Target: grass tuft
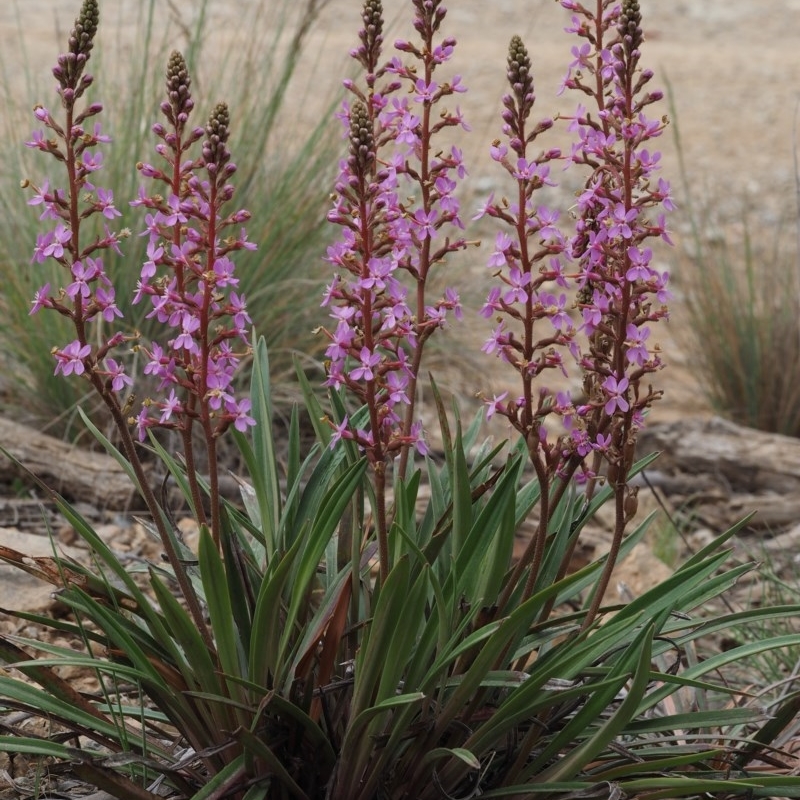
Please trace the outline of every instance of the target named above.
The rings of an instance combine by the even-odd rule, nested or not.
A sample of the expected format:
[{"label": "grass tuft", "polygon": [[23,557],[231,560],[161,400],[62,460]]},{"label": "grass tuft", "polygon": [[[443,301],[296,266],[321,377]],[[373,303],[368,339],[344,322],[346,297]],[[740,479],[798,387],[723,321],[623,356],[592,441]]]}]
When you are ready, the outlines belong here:
[{"label": "grass tuft", "polygon": [[[754,210],[746,199],[736,224],[726,224],[715,211],[717,204],[696,201],[696,182],[692,182],[685,165],[675,108],[670,104],[690,233],[676,277],[685,296],[689,322],[686,338],[695,372],[710,404],[718,414],[741,425],[786,435],[800,436],[800,285],[798,281],[798,253],[795,247],[787,247],[786,242],[795,239],[779,224],[753,223]],[[691,275],[691,280],[681,280],[682,275]]]}]

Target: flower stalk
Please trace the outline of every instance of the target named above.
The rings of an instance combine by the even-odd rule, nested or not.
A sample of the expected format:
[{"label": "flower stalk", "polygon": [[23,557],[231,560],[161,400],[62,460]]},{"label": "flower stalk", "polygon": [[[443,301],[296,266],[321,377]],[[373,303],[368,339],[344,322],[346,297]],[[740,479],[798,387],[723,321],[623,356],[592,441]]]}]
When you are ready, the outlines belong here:
[{"label": "flower stalk", "polygon": [[387,578],[390,567],[387,539],[389,516],[386,506],[386,481],[390,463],[397,460],[398,475],[404,477],[412,448],[426,452],[421,423],[415,419],[417,384],[425,344],[436,329],[444,327],[448,312],[462,316],[457,292],[447,288],[441,298],[432,303],[427,294],[432,269],[468,243],[463,237],[444,235],[449,228],[462,229],[459,204],[454,194],[458,180],[467,175],[459,148],[438,143],[441,131],[464,123],[460,110],[436,112],[445,98],[464,90],[457,75],[450,81],[437,82],[435,73],[452,55],[456,40],[436,38],[446,12],[439,2],[412,1],[420,42],[395,41],[395,50],[402,54],[382,63],[383,15],[381,0],[366,0],[362,10],[361,44],[351,54],[365,70],[364,87],[347,80],[344,85],[355,99],[344,104],[341,115],[349,140],[349,158],[342,163],[329,220],[343,229],[342,239],[328,250],[328,260],[338,269],[323,301],[335,323],[321,330],[328,339],[327,386],[347,389],[368,411],[368,426],[354,427],[349,417],[334,425],[333,445],[342,438],[354,440],[372,466],[376,503],[374,511],[382,580]]},{"label": "flower stalk", "polygon": [[[620,6],[598,0],[593,12],[570,0],[561,3],[574,12],[570,31],[585,42],[571,49],[574,57],[563,86],[591,99],[594,112],[581,105],[573,116],[564,118],[578,140],[567,157],[552,149],[533,154],[528,150],[540,134],[554,125],[548,118],[531,127],[529,120],[535,101],[530,59],[520,37],[511,38],[508,59],[509,93],[503,98],[503,136],[491,148],[491,156],[514,178],[517,188],[515,202],[488,200],[483,212],[503,224],[488,263],[499,279],[481,311],[486,318],[496,317],[497,326],[482,349],[510,364],[520,374],[522,392],[512,400],[506,392],[487,403],[487,416],[503,415],[527,443],[530,460],[542,486],[539,527],[515,569],[510,586],[528,570],[525,595],[529,597],[536,585],[550,523],[550,513],[573,478],[585,483],[588,503],[600,478],[613,485],[616,519],[611,551],[584,625],[588,629],[598,614],[637,495],[627,482],[637,434],[646,411],[661,394],[644,381],[663,366],[658,348],[649,343],[650,324],[667,316],[666,276],[651,267],[652,250],[643,243],[656,235],[669,241],[663,215],[653,218],[656,208],[673,209],[668,183],[654,177],[660,156],[645,146],[664,129],[665,122],[648,120],[643,109],[662,97],[660,92],[644,92],[653,72],[639,68],[642,28],[638,2],[627,0]],[[578,197],[573,233],[561,230],[558,213],[533,201],[535,193],[552,182],[548,165],[556,159],[584,169],[588,176]],[[547,369],[581,372],[584,399],[578,403],[566,392],[534,391],[534,381]],[[570,559],[566,557],[558,577],[564,577]],[[510,596],[502,596],[498,607],[502,608]]]},{"label": "flower stalk", "polygon": [[[156,150],[169,166],[166,170],[142,164],[141,173],[168,186],[166,196],[141,192],[132,205],[147,207],[148,260],[142,267],[135,300],[150,297],[154,316],[175,332],[165,345],[138,342],[138,335],[120,330],[105,336],[105,328],[123,316],[115,304],[116,291],[104,269],[103,257],[109,250],[121,256],[120,244],[129,231],[112,232],[107,223],[121,216],[111,192],[95,184],[95,175],[103,166],[99,146],[111,142],[95,119],[102,111],[100,103],[77,104],[93,81],[86,69],[99,19],[97,0],[85,0],[69,39],[68,51],[59,57],[53,72],[64,113],[63,127],[44,106],[36,106],[35,117],[48,133],[37,129],[27,145],[55,158],[66,170],[66,190],[25,182],[35,193],[29,204],[42,206],[41,220],[55,220],[55,228],[37,236],[33,262],[56,261],[69,277],[56,292],[47,284],[36,292],[31,314],[47,308],[72,320],[76,338],[65,346],[53,348],[56,375],[77,375],[88,381],[108,409],[171,566],[195,622],[209,648],[214,647],[200,604],[178,550],[177,541],[155,496],[128,422],[133,422],[142,442],[151,428],[180,430],[194,506],[199,523],[208,525],[219,550],[221,529],[216,440],[232,424],[241,431],[255,423],[249,415],[250,401],[233,396],[232,381],[236,366],[249,349],[247,328],[250,322],[244,299],[232,290],[238,284],[229,253],[251,247],[242,227],[250,215],[245,210],[226,214],[223,209],[234,193],[228,181],[235,171],[226,145],[229,126],[227,107],[220,103],[205,128],[186,130],[193,104],[188,73],[182,55],[173,52],[167,70],[167,99],[161,106],[169,127],[157,124],[153,130],[162,141]],[[134,396],[125,397],[134,380],[126,373],[125,356],[116,354],[125,343],[149,357],[143,372],[159,379],[158,392],[169,389],[169,395],[145,399],[135,420],[127,419]],[[209,469],[209,513],[206,517],[193,443],[194,426],[201,428]],[[104,218],[104,233],[87,242],[85,223],[98,214]],[[205,136],[200,158],[186,158],[190,147]],[[241,233],[221,239],[223,232],[234,225]],[[98,335],[90,337],[90,326],[96,326]]]}]

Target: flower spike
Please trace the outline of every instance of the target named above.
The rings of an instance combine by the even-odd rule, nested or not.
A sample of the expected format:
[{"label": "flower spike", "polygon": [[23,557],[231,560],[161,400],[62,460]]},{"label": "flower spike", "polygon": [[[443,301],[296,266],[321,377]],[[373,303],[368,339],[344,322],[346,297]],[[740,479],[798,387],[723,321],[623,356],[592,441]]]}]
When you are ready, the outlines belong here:
[{"label": "flower spike", "polygon": [[531,63],[527,50],[522,40],[518,35],[513,35],[509,45],[508,60],[508,79],[517,100],[518,107],[523,118],[527,118],[534,105],[534,90]]},{"label": "flower spike", "polygon": [[59,56],[57,65],[53,70],[62,92],[68,92],[73,99],[79,97],[91,82],[91,77],[87,75],[81,80],[83,70],[92,50],[94,38],[97,32],[99,19],[99,6],[97,0],[84,0],[82,7],[70,35],[68,52]]},{"label": "flower spike", "polygon": [[170,123],[175,126],[178,136],[182,133],[186,122],[194,105],[190,92],[191,80],[184,57],[179,51],[173,51],[169,59],[166,74],[166,86],[168,100],[162,104],[162,111]]},{"label": "flower spike", "polygon": [[367,108],[363,102],[355,101],[351,110],[350,125],[350,140],[351,166],[355,175],[363,179],[367,176],[375,159],[375,146],[372,125]]},{"label": "flower spike", "polygon": [[643,34],[641,26],[641,14],[638,0],[624,0],[618,26],[618,31],[621,39],[628,54],[639,49],[643,40]]}]

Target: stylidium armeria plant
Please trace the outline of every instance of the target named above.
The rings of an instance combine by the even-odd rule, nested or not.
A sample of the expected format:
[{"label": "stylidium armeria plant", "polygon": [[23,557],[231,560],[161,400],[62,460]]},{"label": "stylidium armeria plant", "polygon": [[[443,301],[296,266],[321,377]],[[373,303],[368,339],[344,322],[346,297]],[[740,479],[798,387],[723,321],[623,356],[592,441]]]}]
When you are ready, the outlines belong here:
[{"label": "stylidium armeria plant", "polygon": [[[299,413],[291,415],[284,469],[273,438],[268,357],[263,339],[255,345],[251,397],[259,427],[235,439],[248,475],[241,509],[218,500],[215,446],[225,429],[249,430],[250,408],[232,392],[233,371],[247,349],[248,316],[232,264],[236,251],[252,247],[242,229],[248,212],[227,209],[233,194],[228,109],[220,103],[205,127],[190,127],[193,105],[186,65],[178,52],[169,57],[164,121],[154,127],[159,161],[138,166],[148,184],[133,202],[144,213],[147,254],[135,293],[167,331],[159,343],[112,331],[120,315],[102,262],[124,234],[90,234],[87,220],[113,225],[119,216],[112,195],[95,183],[106,138],[95,121],[100,105],[77,105],[92,81],[84,72],[97,26],[98,0],[87,0],[56,71],[64,121],[38,106],[40,129],[29,143],[65,165],[65,187],[32,187],[50,230],[39,237],[33,261],[54,260],[66,272],[62,289],[40,288],[32,309],[56,311],[74,323],[75,339],[53,350],[58,374],[79,374],[102,397],[118,427],[125,458],[149,507],[172,569],[150,563],[146,586],[65,500],[57,502],[94,554],[91,566],[60,557],[34,559],[2,546],[0,559],[57,584],[71,620],[18,613],[77,641],[78,648],[0,635],[0,659],[30,680],[0,675],[1,708],[47,720],[52,735],[34,737],[10,721],[0,733],[0,751],[55,757],[75,776],[119,797],[418,799],[517,796],[797,796],[800,778],[771,774],[787,735],[796,735],[796,696],[758,708],[712,711],[713,674],[735,658],[798,645],[798,635],[772,636],[705,660],[690,657],[699,637],[767,619],[762,608],[699,620],[695,615],[750,568],[723,568],[723,547],[745,522],[720,535],[665,581],[596,623],[614,560],[645,535],[646,520],[621,541],[637,501],[628,477],[653,459],[632,463],[636,434],[657,394],[647,381],[662,366],[650,327],[666,314],[666,277],[653,269],[650,239],[667,236],[661,210],[671,208],[668,185],[655,176],[659,158],[649,145],[665,126],[644,113],[661,94],[644,91],[652,75],[639,67],[642,34],[638,2],[561,3],[575,14],[570,31],[580,39],[563,88],[580,92],[585,106],[561,120],[535,120],[531,58],[518,36],[510,43],[501,137],[490,155],[509,174],[510,196],[484,205],[499,229],[488,260],[496,281],[482,312],[497,321],[484,349],[512,366],[522,389],[487,403],[520,434],[501,465],[494,462],[506,444],[478,446],[481,418],[452,438],[442,418],[445,463],[424,462],[431,494],[419,497],[423,469],[405,478],[405,455],[425,447],[413,408],[424,344],[459,302],[452,289],[434,301],[427,296],[432,269],[464,246],[455,188],[464,171],[460,154],[442,134],[462,119],[442,107],[461,82],[440,77],[456,43],[437,34],[446,14],[438,0],[411,0],[420,41],[395,43],[400,56],[381,62],[383,21],[380,0],[366,0],[357,58],[366,74],[342,112],[349,143],[330,216],[342,233],[327,255],[338,271],[325,296],[332,420],[301,374],[305,402],[320,443],[301,461]],[[155,497],[137,449],[137,437],[150,440],[203,524],[191,566]],[[610,555],[566,576],[572,549],[597,507],[613,502],[617,521]],[[571,220],[565,220],[539,199],[563,167],[581,174]],[[123,346],[134,347],[156,389],[134,412]],[[55,670],[61,666],[93,669],[102,691],[80,693]],[[539,505],[538,531],[515,565],[514,546],[518,525]],[[154,429],[175,430],[184,440],[185,470],[158,444]],[[538,386],[556,370],[580,379],[582,398]],[[540,146],[549,129],[564,122],[576,139],[568,153]],[[199,442],[209,451],[209,487],[198,475]],[[371,488],[374,524],[361,527],[365,496]],[[773,619],[795,619],[799,609],[781,605]],[[368,574],[377,548],[381,578]],[[724,702],[738,702],[727,681]]]},{"label": "stylidium armeria plant", "polygon": [[465,90],[458,77],[439,78],[440,67],[452,57],[456,41],[437,35],[447,12],[438,0],[413,0],[414,24],[420,42],[396,41],[395,48],[400,54],[383,63],[383,16],[381,0],[367,0],[364,4],[360,46],[350,53],[365,70],[363,86],[349,80],[344,84],[355,99],[345,102],[341,115],[349,141],[349,157],[341,162],[330,220],[343,228],[342,238],[328,250],[328,260],[338,269],[322,303],[331,309],[332,324],[322,330],[331,342],[327,350],[327,386],[346,388],[369,412],[364,425],[354,425],[348,416],[335,426],[333,444],[341,438],[352,439],[367,456],[375,475],[376,516],[382,578],[389,569],[385,491],[387,466],[397,457],[399,474],[404,476],[411,447],[426,453],[420,422],[414,419],[415,399],[424,345],[434,331],[444,325],[448,310],[461,317],[458,293],[448,288],[440,299],[429,300],[427,288],[432,268],[468,244],[458,233],[463,228],[456,191],[458,181],[467,174],[460,149],[441,140],[443,130],[460,125],[468,129],[457,106],[454,111],[445,110],[443,100]]},{"label": "stylidium armeria plant", "polygon": [[[516,568],[520,575],[529,568],[528,588],[533,586],[540,567],[550,519],[549,512],[574,477],[588,483],[587,494],[590,498],[602,464],[615,495],[616,523],[612,549],[586,625],[590,625],[602,599],[626,525],[636,508],[636,491],[627,485],[637,433],[646,410],[660,394],[644,380],[663,365],[657,348],[649,340],[651,323],[666,316],[666,275],[651,268],[652,249],[644,244],[652,236],[669,240],[660,208],[672,209],[668,183],[654,177],[660,156],[646,145],[663,131],[665,121],[648,119],[643,111],[662,94],[643,91],[653,74],[639,67],[642,34],[639,4],[634,0],[615,5],[606,0],[591,10],[572,0],[562,0],[562,5],[575,13],[569,31],[586,41],[576,47],[564,87],[591,99],[593,110],[580,105],[567,124],[577,139],[568,156],[554,150],[531,151],[538,136],[553,125],[553,120],[529,121],[535,99],[530,58],[519,36],[510,41],[507,76],[512,90],[503,100],[503,138],[492,145],[491,154],[517,182],[512,201],[490,199],[483,212],[503,223],[488,263],[501,283],[492,290],[481,313],[497,317],[497,325],[483,349],[511,364],[520,374],[523,393],[510,400],[505,392],[488,403],[487,416],[503,415],[524,438],[542,488],[539,529]],[[584,168],[588,175],[578,196],[571,234],[560,227],[558,214],[535,200],[537,189],[553,184],[550,164],[556,158]],[[581,370],[584,398],[575,403],[568,392],[534,391],[534,380],[546,370],[559,369],[565,373]]]},{"label": "stylidium armeria plant", "polygon": [[[103,253],[111,249],[120,255],[119,243],[129,232],[112,233],[107,224],[120,216],[111,193],[94,183],[103,158],[97,146],[111,141],[94,119],[102,110],[100,103],[77,105],[93,80],[84,70],[92,49],[99,16],[97,0],[85,0],[69,41],[69,51],[59,57],[54,73],[64,115],[63,125],[43,106],[36,106],[35,116],[46,130],[36,130],[27,145],[51,155],[64,165],[68,179],[64,189],[24,182],[36,192],[29,204],[43,206],[41,220],[53,220],[55,227],[38,236],[33,261],[55,260],[67,273],[64,286],[54,291],[48,283],[36,292],[31,314],[46,308],[68,317],[74,323],[76,339],[53,350],[56,374],[84,376],[107,406],[167,554],[200,631],[206,630],[196,595],[179,558],[175,537],[163,518],[136,447],[132,425],[142,441],[150,428],[176,429],[182,434],[194,506],[200,522],[208,525],[219,548],[219,494],[217,488],[216,439],[232,424],[241,431],[253,424],[247,399],[236,400],[232,387],[233,372],[248,347],[246,329],[250,322],[243,297],[235,293],[237,282],[230,253],[251,246],[241,226],[249,217],[248,211],[222,212],[234,193],[228,181],[235,170],[226,145],[229,123],[226,105],[216,106],[205,128],[187,128],[193,104],[185,62],[178,52],[172,54],[167,71],[167,99],[161,106],[168,125],[155,124],[154,131],[161,141],[156,149],[168,166],[139,165],[142,174],[163,184],[163,194],[149,194],[143,187],[133,204],[147,207],[148,261],[143,265],[135,299],[151,298],[153,315],[171,331],[165,344],[139,344],[137,335],[119,331],[106,335],[106,328],[122,316],[115,303],[115,290],[103,268]],[[127,342],[147,356],[144,372],[158,379],[157,396],[145,399],[137,416],[128,419],[135,398],[125,397],[134,381],[124,368],[123,355],[112,356]],[[211,512],[206,518],[193,451],[192,432],[199,425],[208,454]],[[86,242],[84,223],[98,213],[104,217],[104,234]],[[196,159],[189,156],[189,148],[202,139],[202,152]]]}]

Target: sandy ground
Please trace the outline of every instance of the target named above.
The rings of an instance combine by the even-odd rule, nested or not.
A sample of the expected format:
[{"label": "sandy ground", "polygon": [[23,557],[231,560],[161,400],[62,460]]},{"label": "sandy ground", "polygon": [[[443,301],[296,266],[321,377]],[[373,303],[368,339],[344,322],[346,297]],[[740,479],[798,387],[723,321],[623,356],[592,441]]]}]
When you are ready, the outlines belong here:
[{"label": "sandy ground", "polygon": [[[646,39],[642,63],[657,72],[652,86],[671,87],[672,115],[666,102],[650,111],[677,118],[689,178],[696,193],[706,198],[721,221],[735,219],[745,204],[760,236],[773,238],[779,223],[795,214],[793,148],[800,73],[800,0],[641,0]],[[524,38],[533,58],[539,116],[571,111],[579,97],[555,97],[576,40],[563,32],[570,15],[552,0],[450,0],[445,32],[459,40],[453,67],[470,90],[458,100],[473,129],[463,143],[472,170],[467,202],[476,204],[492,190],[503,191],[503,176],[484,154],[498,131],[499,98],[504,90],[505,53],[509,37],[516,32]],[[44,80],[77,11],[78,0],[31,0],[0,5],[0,51],[8,79],[24,93],[25,76]],[[296,81],[290,105],[303,124],[311,124],[337,90],[359,23],[359,0],[329,0],[310,36],[311,46]],[[704,409],[680,336],[684,317],[679,280],[671,326],[660,335],[671,365],[660,381],[668,393],[655,417],[670,418]],[[101,0],[103,44],[121,61],[138,58],[133,42],[139,18],[147,4],[144,0]],[[222,54],[232,47],[242,47],[252,31],[244,21],[257,4],[240,0],[210,0],[212,32],[209,51]],[[200,2],[173,0],[157,4],[156,31],[171,32],[175,46],[181,47],[184,27],[192,23]],[[660,142],[664,176],[673,183],[679,203],[682,197],[673,125]],[[395,19],[388,39],[408,34],[409,1],[383,0],[388,19]],[[470,284],[480,284],[486,273],[480,252],[459,267]],[[670,220],[679,247],[689,223],[679,210]],[[504,378],[493,366],[488,367],[486,391],[501,390]],[[213,65],[203,64],[205,85],[213,82]],[[674,253],[660,252],[664,267],[675,265]],[[262,0],[268,17],[276,0]],[[676,276],[690,282],[691,274]],[[487,335],[480,330],[476,343]]]}]

